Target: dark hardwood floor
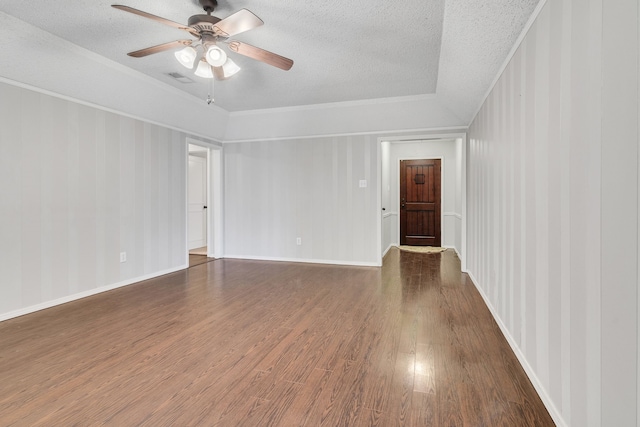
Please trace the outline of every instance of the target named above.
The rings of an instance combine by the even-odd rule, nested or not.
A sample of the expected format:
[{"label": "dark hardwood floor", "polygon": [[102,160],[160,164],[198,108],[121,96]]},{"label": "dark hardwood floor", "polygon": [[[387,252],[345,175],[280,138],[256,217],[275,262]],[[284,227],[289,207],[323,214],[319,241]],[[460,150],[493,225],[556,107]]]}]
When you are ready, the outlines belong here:
[{"label": "dark hardwood floor", "polygon": [[391,249],[382,268],[352,267],[235,260],[217,260],[175,273],[0,323],[0,426],[140,426],[503,426],[553,426],[551,419],[469,278],[461,272],[456,253],[429,254],[409,253]]},{"label": "dark hardwood floor", "polygon": [[189,267],[193,267],[202,264],[210,262],[215,260],[215,258],[210,258],[205,255],[201,255],[189,254]]}]

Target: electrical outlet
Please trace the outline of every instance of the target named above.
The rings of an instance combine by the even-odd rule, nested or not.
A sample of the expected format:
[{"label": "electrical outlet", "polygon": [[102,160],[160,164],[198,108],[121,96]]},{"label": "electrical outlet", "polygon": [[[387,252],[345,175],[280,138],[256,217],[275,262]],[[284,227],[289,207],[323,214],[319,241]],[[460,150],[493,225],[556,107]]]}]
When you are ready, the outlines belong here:
[{"label": "electrical outlet", "polygon": [[126,252],[121,252],[120,255],[120,262],[123,263],[127,261],[127,256]]},{"label": "electrical outlet", "polygon": [[296,240],[296,244],[298,245],[302,245],[302,240],[299,236]]},{"label": "electrical outlet", "polygon": [[360,180],[359,183],[359,187],[362,188],[366,188],[367,186],[367,180]]}]

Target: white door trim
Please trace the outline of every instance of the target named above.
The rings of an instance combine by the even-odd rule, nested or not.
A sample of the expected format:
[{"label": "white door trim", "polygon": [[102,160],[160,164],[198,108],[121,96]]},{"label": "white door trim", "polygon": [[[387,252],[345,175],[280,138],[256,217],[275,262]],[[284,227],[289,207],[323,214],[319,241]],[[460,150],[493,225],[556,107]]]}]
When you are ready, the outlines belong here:
[{"label": "white door trim", "polygon": [[[189,216],[187,221],[188,245],[187,249],[190,250],[208,245],[208,222],[207,218],[208,214],[209,194],[208,162],[207,156],[195,155],[190,152],[188,156],[189,171],[188,172],[188,186],[187,203],[189,207]],[[207,209],[203,209],[206,205]]]},{"label": "white door trim", "polygon": [[[213,144],[187,137],[185,145],[186,168],[185,169],[186,179],[185,196],[188,189],[188,148],[189,144],[197,145],[207,149],[207,181],[208,185],[207,204],[207,256],[210,257],[220,258],[224,257],[223,249],[224,245],[223,228],[223,209],[222,205],[223,201],[223,147]],[[185,200],[185,232],[186,248],[188,248],[188,202]],[[188,266],[188,249],[185,255],[186,263]]]},{"label": "white door trim", "polygon": [[[377,232],[379,264],[382,265],[382,241],[383,237],[382,228],[382,215],[380,215],[382,208],[382,181],[381,172],[382,166],[381,145],[383,141],[388,141],[392,143],[424,141],[430,140],[459,139],[462,141],[461,158],[461,213],[462,218],[461,231],[461,252],[459,255],[461,262],[461,268],[463,272],[467,272],[467,185],[466,180],[467,158],[467,146],[468,144],[466,132],[462,131],[461,132],[443,133],[436,133],[420,135],[379,137],[377,139],[378,167],[378,186],[379,190],[377,199],[377,205],[378,221]],[[398,238],[399,236],[399,219],[398,221]],[[394,201],[389,202],[394,203]]]},{"label": "white door trim", "polygon": [[209,257],[224,258],[223,247],[224,249],[223,228],[223,158],[223,151],[222,147],[212,146],[209,149],[209,163],[208,167],[209,175],[209,193],[210,207],[208,212],[210,223],[208,240],[209,242],[207,251]]}]

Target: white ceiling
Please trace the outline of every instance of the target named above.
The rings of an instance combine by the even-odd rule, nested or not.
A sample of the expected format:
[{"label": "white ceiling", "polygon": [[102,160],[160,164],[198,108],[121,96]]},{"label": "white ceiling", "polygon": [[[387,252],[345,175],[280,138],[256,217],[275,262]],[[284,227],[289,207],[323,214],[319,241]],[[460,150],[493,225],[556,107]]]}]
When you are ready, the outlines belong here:
[{"label": "white ceiling", "polygon": [[[240,9],[247,8],[260,17],[266,25],[232,37],[295,60],[291,71],[284,71],[234,53],[229,54],[243,69],[229,80],[214,83],[215,104],[229,112],[433,94],[463,122],[468,123],[539,0],[401,0],[376,2],[359,0],[344,1],[332,0],[310,2],[295,0],[220,0],[214,15],[223,18]],[[70,42],[202,99],[206,98],[210,84],[178,64],[171,52],[163,52],[143,58],[130,58],[127,52],[178,39],[190,38],[187,33],[110,7],[114,0],[63,0],[31,3],[23,0],[1,0],[1,11]],[[118,2],[186,25],[189,16],[203,13],[197,0],[116,0]],[[173,71],[192,78],[194,83],[183,84],[168,76]]]}]

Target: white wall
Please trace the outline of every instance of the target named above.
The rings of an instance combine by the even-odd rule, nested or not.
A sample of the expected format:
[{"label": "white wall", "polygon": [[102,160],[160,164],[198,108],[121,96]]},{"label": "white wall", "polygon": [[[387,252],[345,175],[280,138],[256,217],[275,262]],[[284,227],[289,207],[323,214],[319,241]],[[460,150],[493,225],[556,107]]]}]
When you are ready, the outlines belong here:
[{"label": "white wall", "polygon": [[[186,267],[186,134],[15,86],[0,83],[0,308],[0,320],[172,270]],[[127,263],[119,263],[119,252],[127,252]]]},{"label": "white wall", "polygon": [[[462,138],[457,138],[454,143],[455,143],[455,196],[454,200],[455,202],[454,212],[460,217],[456,217],[455,225],[454,246],[458,252],[459,255],[464,253],[462,245],[463,225],[463,221],[466,220],[463,205],[463,167],[464,163],[463,154],[463,142]],[[466,266],[463,266],[463,271],[465,271]]]},{"label": "white wall", "polygon": [[[389,229],[383,232],[390,234],[390,244],[399,245],[399,161],[405,159],[442,158],[442,178],[441,197],[442,227],[441,241],[442,246],[456,249],[461,254],[461,230],[462,216],[460,208],[461,188],[459,184],[460,180],[460,174],[461,158],[456,140],[450,139],[446,140],[395,141],[390,144],[389,163],[389,192],[387,206],[388,218],[382,224]],[[383,249],[387,248],[383,244]]]},{"label": "white wall", "polygon": [[381,163],[381,201],[382,209],[381,213],[382,217],[382,246],[383,256],[389,250],[392,245],[397,244],[392,237],[393,224],[397,222],[396,220],[397,214],[392,207],[391,196],[391,180],[390,176],[391,162],[390,153],[391,145],[389,141],[382,141],[380,153]]},{"label": "white wall", "polygon": [[602,425],[640,425],[637,413],[638,388],[639,356],[636,352],[640,313],[638,302],[639,213],[639,160],[640,126],[638,104],[640,97],[638,81],[640,77],[639,10],[640,6],[638,0],[621,0],[614,2],[602,2],[602,37],[601,122],[601,176],[600,180],[601,202],[601,278],[600,301],[601,323],[601,401]]},{"label": "white wall", "polygon": [[549,0],[470,127],[468,157],[468,269],[559,425],[586,426],[638,426],[638,242],[638,101],[638,1],[632,0],[611,1]]},{"label": "white wall", "polygon": [[[298,139],[227,144],[224,151],[225,169],[225,257],[274,259],[372,265],[379,264],[380,250],[378,216],[378,142],[375,136],[341,137]],[[359,188],[359,180],[367,180],[367,188]],[[302,238],[302,245],[296,245],[296,237]]]}]

